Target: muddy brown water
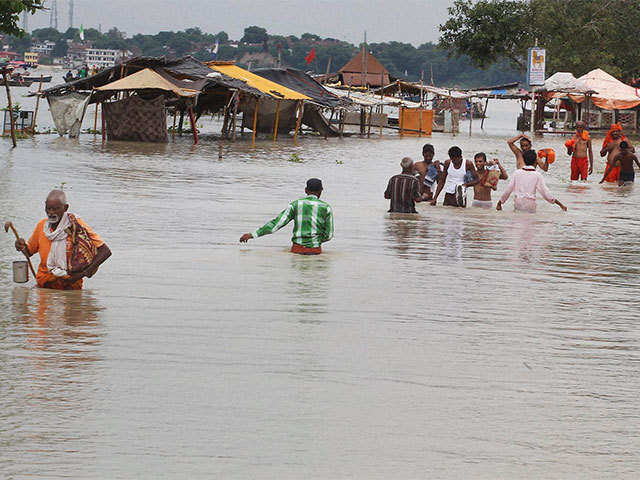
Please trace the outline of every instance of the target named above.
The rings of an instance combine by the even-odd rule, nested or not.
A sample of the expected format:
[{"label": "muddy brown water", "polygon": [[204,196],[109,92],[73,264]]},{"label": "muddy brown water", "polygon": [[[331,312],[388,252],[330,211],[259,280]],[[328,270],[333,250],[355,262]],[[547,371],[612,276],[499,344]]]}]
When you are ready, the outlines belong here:
[{"label": "muddy brown water", "polygon": [[[41,217],[46,191],[65,183],[72,210],[102,235],[114,254],[82,292],[54,292],[11,283],[11,261],[19,259],[7,234],[0,246],[0,478],[318,478],[637,478],[640,468],[639,248],[638,189],[598,186],[604,163],[596,159],[596,175],[585,184],[568,183],[569,160],[562,154],[545,177],[552,191],[570,207],[567,213],[541,202],[537,216],[514,214],[510,202],[504,212],[419,206],[419,215],[389,216],[382,194],[403,155],[418,157],[424,139],[387,137],[380,140],[303,138],[297,148],[291,141],[223,144],[223,161],[218,160],[218,143],[205,138],[195,149],[186,138],[169,145],[107,144],[84,134],[78,142],[43,134],[11,151],[7,138],[0,141],[0,212],[26,236]],[[275,216],[289,201],[301,195],[305,180],[313,175],[324,179],[326,199],[335,209],[336,235],[319,258],[288,254],[291,227],[241,246],[237,238]],[[504,142],[516,120],[511,116],[503,123],[489,121],[485,134],[431,137],[439,159],[450,145],[459,144],[467,156],[481,150],[500,157],[511,172],[515,163]],[[562,139],[548,138],[535,143],[561,150]],[[290,162],[292,152],[303,162]]]}]

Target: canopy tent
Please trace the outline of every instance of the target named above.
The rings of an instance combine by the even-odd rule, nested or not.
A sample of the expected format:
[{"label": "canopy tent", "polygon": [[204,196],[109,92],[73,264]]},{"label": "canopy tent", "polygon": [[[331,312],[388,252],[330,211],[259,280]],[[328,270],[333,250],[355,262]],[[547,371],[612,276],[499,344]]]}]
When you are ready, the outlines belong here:
[{"label": "canopy tent", "polygon": [[[598,92],[591,96],[591,100],[597,107],[607,110],[617,110],[632,109],[640,104],[640,91],[618,80],[614,77],[601,69],[596,69],[577,79],[582,82],[591,90]],[[585,95],[570,95],[571,99],[578,103],[582,102],[586,99]]]},{"label": "canopy tent", "polygon": [[201,91],[193,89],[182,88],[150,68],[146,68],[133,74],[120,79],[103,86],[95,88],[98,91],[110,91],[139,90],[150,89],[167,91],[171,92],[180,97],[191,97],[197,95]]},{"label": "canopy tent", "polygon": [[570,94],[579,94],[584,95],[597,93],[589,88],[584,81],[576,79],[572,73],[568,72],[557,72],[545,81],[544,85],[538,87],[533,91],[536,93],[544,93],[548,99],[560,97]]},{"label": "canopy tent", "polygon": [[[312,100],[309,96],[303,94],[279,84],[255,74],[233,64],[226,63],[208,62],[209,68],[226,76],[242,81],[251,87],[274,99],[287,100]],[[218,77],[212,72],[206,76],[213,79]]]}]

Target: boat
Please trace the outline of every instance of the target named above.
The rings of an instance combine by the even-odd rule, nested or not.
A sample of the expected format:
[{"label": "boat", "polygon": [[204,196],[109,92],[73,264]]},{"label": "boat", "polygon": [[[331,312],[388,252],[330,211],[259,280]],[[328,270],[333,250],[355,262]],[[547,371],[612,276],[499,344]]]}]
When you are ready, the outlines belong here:
[{"label": "boat", "polygon": [[[8,80],[8,86],[13,87],[29,87],[33,83],[32,81],[24,80]],[[5,84],[4,80],[0,79],[0,86],[5,86]]]},{"label": "boat", "polygon": [[[23,76],[24,81],[39,82],[41,77],[39,76]],[[48,75],[46,76],[42,76],[42,81],[43,83],[47,83],[51,82],[52,78],[52,75]]]}]

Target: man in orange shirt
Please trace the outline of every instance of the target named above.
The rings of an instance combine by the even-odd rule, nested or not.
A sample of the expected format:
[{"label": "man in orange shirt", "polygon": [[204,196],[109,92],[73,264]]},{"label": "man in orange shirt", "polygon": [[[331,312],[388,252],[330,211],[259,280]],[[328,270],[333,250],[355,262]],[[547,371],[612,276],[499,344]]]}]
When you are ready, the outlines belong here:
[{"label": "man in orange shirt", "polygon": [[78,290],[82,288],[84,277],[92,277],[100,266],[111,254],[110,249],[98,235],[92,231],[84,221],[67,212],[68,206],[65,193],[59,190],[52,190],[47,197],[45,207],[47,217],[38,223],[28,242],[21,238],[15,241],[15,248],[29,256],[39,253],[41,262],[35,277],[38,287],[62,290]]}]

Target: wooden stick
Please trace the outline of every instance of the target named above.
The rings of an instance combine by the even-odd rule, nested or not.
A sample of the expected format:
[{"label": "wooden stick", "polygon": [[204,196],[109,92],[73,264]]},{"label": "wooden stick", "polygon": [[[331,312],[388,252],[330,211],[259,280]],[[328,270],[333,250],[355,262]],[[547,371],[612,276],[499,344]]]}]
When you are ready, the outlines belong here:
[{"label": "wooden stick", "polygon": [[420,98],[419,117],[419,137],[422,137],[423,123],[423,72],[421,76],[420,89]]},{"label": "wooden stick", "polygon": [[98,109],[99,105],[97,101],[95,104],[94,119],[94,135],[98,134],[97,133],[97,127]]},{"label": "wooden stick", "polygon": [[296,123],[296,128],[294,134],[294,144],[297,145],[297,137],[301,122],[303,113],[303,101],[299,101],[298,104],[298,117]]},{"label": "wooden stick", "polygon": [[189,114],[192,131],[194,139],[194,145],[198,144],[198,137],[195,119],[192,106],[190,106],[189,109]]},{"label": "wooden stick", "polygon": [[102,142],[104,143],[106,139],[106,119],[104,113],[104,102],[101,102],[101,113],[102,111],[101,120],[101,126]]},{"label": "wooden stick", "polygon": [[177,106],[178,105],[174,106],[173,118],[172,131],[172,142],[175,143],[175,138],[176,122],[177,110]]},{"label": "wooden stick", "polygon": [[254,110],[254,114],[252,130],[252,145],[255,146],[256,135],[257,123],[258,113],[259,101],[259,97],[256,97],[256,100]]},{"label": "wooden stick", "polygon": [[370,138],[371,128],[372,114],[373,110],[373,106],[370,106],[369,109],[369,114],[367,130],[367,138]]},{"label": "wooden stick", "polygon": [[399,111],[399,124],[400,130],[399,128],[399,133],[402,137],[403,133],[404,115],[404,107],[402,106],[400,106]]},{"label": "wooden stick", "polygon": [[6,74],[7,70],[2,70],[2,74],[5,85],[7,96],[9,113],[10,117],[10,128],[11,136],[13,144],[14,149],[17,145],[15,133],[15,129],[12,102],[10,93],[9,82]]},{"label": "wooden stick", "polygon": [[37,117],[39,108],[40,98],[40,94],[42,90],[43,76],[43,74],[41,74],[40,79],[36,104],[34,115],[32,121],[31,128],[31,132],[33,136],[35,134],[36,122]]},{"label": "wooden stick", "polygon": [[380,108],[379,129],[379,137],[382,138],[383,128],[382,122],[383,120],[383,110],[384,88],[384,73],[381,73],[381,89],[380,104]]},{"label": "wooden stick", "polygon": [[483,117],[481,121],[481,129],[483,129],[484,119],[485,121],[488,105],[489,97],[486,98],[485,106],[483,114]]},{"label": "wooden stick", "polygon": [[274,144],[277,140],[278,129],[279,121],[279,116],[280,112],[281,100],[277,100],[277,107],[275,121],[274,125],[273,138]]},{"label": "wooden stick", "polygon": [[[21,239],[20,238],[20,237],[12,222],[7,222],[5,225],[5,231],[9,232],[8,231],[8,226],[12,230],[17,240]],[[26,258],[31,271],[35,280],[36,274],[36,273],[29,257],[26,252],[22,251]]]},{"label": "wooden stick", "polygon": [[236,91],[236,96],[233,108],[232,129],[232,141],[235,141],[236,137],[237,115],[237,111],[239,100],[240,91]]}]

